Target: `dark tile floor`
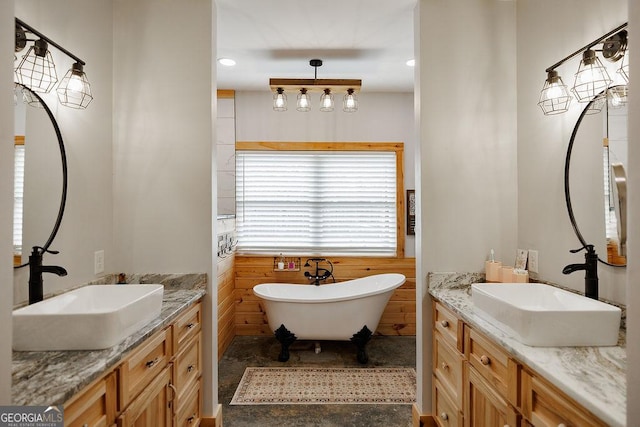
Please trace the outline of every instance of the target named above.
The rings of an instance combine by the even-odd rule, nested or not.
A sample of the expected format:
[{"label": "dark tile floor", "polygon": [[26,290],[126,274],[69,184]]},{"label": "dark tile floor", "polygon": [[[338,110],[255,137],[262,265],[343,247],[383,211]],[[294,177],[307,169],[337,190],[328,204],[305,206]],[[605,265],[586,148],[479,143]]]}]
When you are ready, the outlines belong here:
[{"label": "dark tile floor", "polygon": [[[290,348],[290,361],[283,363],[276,361],[281,345],[272,337],[236,336],[219,363],[219,401],[223,406],[222,415],[224,427],[298,427],[303,426],[326,427],[371,427],[375,426],[394,427],[411,427],[411,415],[412,405],[266,405],[229,405],[234,393],[246,367],[288,366],[329,367],[363,367],[356,360],[355,345],[350,342],[328,341],[321,341],[322,351],[316,355],[314,343],[309,341],[295,342]],[[390,337],[374,336],[367,345],[369,360],[367,366],[394,367],[415,367],[415,337]]]}]

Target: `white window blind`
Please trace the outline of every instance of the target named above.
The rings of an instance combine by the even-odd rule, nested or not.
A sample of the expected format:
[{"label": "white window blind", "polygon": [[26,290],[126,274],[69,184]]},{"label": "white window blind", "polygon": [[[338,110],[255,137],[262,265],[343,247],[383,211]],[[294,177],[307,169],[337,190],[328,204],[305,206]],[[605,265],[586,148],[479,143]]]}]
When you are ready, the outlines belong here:
[{"label": "white window blind", "polygon": [[236,156],[236,211],[238,251],[265,253],[292,252],[334,254],[369,254],[392,255],[396,252],[397,233],[396,156],[394,152],[331,152],[237,151]]},{"label": "white window blind", "polygon": [[18,255],[22,253],[23,214],[23,202],[24,180],[24,169],[25,149],[24,145],[15,145],[14,172],[14,204],[13,227],[13,240],[14,254]]}]

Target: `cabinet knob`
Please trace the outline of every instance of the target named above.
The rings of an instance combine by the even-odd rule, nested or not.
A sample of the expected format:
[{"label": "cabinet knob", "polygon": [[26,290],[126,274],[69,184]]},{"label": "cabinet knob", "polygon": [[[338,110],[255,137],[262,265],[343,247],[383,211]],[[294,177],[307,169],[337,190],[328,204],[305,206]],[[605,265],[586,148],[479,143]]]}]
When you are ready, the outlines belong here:
[{"label": "cabinet knob", "polygon": [[194,413],[193,415],[188,418],[187,421],[190,424],[192,424],[194,421],[196,417]]},{"label": "cabinet knob", "polygon": [[480,358],[481,363],[484,365],[489,365],[491,361],[489,357],[485,355],[482,355]]},{"label": "cabinet knob", "polygon": [[186,325],[187,330],[188,329],[193,329],[191,328],[195,327],[195,324],[194,323],[190,323]]},{"label": "cabinet knob", "polygon": [[194,365],[189,365],[187,368],[187,372],[189,373],[193,371],[194,369]]},{"label": "cabinet knob", "polygon": [[444,420],[448,420],[448,414],[446,412],[442,412],[440,415],[440,418]]},{"label": "cabinet knob", "polygon": [[440,323],[443,328],[448,328],[449,324],[450,323],[446,320],[442,320]]},{"label": "cabinet knob", "polygon": [[441,365],[441,369],[443,370],[447,370],[449,367],[447,363],[446,362],[442,362]]},{"label": "cabinet knob", "polygon": [[146,366],[147,368],[151,368],[156,365],[159,361],[159,359],[157,356],[154,360],[148,361],[146,362]]}]

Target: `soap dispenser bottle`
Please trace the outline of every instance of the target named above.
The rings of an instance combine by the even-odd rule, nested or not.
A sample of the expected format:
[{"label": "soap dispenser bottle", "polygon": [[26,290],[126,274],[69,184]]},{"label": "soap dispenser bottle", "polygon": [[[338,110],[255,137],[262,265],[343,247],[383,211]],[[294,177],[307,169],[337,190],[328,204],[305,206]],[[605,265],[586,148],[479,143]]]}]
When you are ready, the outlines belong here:
[{"label": "soap dispenser bottle", "polygon": [[285,260],[282,253],[280,253],[280,257],[278,262],[277,265],[278,270],[284,270],[285,264]]}]

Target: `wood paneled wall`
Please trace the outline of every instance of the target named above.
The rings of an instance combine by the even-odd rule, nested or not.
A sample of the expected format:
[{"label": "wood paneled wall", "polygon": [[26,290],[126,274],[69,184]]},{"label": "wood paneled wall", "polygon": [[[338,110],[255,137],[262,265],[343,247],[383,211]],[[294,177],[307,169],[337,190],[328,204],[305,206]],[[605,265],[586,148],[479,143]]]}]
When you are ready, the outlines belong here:
[{"label": "wood paneled wall", "polygon": [[[394,272],[404,274],[407,279],[405,284],[395,290],[383,314],[376,333],[380,335],[416,335],[415,258],[373,258],[351,257],[327,257],[334,265],[334,275],[337,281],[343,281],[375,274]],[[309,285],[309,281],[304,275],[305,267],[296,272],[273,272],[274,257],[249,256],[235,255],[235,335],[273,335],[268,325],[266,314],[261,300],[252,293],[253,286],[262,283],[289,283]],[[307,258],[302,257],[302,265]]]},{"label": "wood paneled wall", "polygon": [[230,255],[223,258],[218,258],[218,268],[217,272],[218,286],[218,358],[220,359],[235,336],[235,314],[234,291],[235,272],[234,271],[234,256]]}]

